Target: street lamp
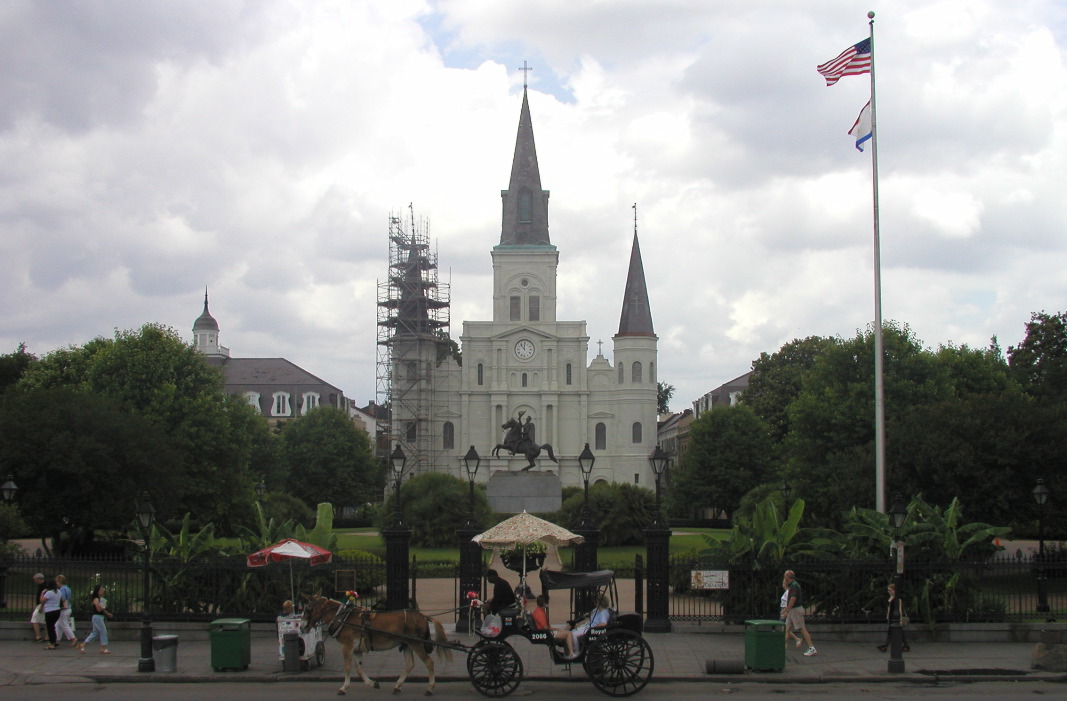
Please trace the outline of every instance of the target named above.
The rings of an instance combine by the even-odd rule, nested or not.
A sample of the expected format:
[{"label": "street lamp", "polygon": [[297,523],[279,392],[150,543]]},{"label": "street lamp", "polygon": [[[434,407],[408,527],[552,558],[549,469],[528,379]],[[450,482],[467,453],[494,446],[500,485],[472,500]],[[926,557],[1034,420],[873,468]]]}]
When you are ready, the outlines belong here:
[{"label": "street lamp", "polygon": [[648,563],[647,584],[647,612],[645,630],[649,632],[670,632],[671,628],[669,617],[669,543],[671,531],[662,515],[660,505],[660,491],[661,477],[669,465],[670,457],[657,444],[648,459],[655,477],[656,487],[656,512],[654,520],[644,531],[646,542],[646,554]]},{"label": "street lamp", "polygon": [[266,492],[267,488],[265,482],[262,478],[256,486],[255,490],[259,499],[262,500]]},{"label": "street lamp", "polygon": [[468,476],[469,486],[468,508],[469,506],[468,524],[473,523],[475,519],[474,512],[474,483],[477,472],[480,466],[480,456],[472,444],[469,449],[462,459]]},{"label": "street lamp", "polygon": [[1047,575],[1044,565],[1045,560],[1044,553],[1044,538],[1043,523],[1045,510],[1051,491],[1046,485],[1043,479],[1038,479],[1032,493],[1039,508],[1038,513],[1039,538],[1038,565],[1036,572],[1038,591],[1038,600],[1036,611],[1042,613],[1048,613],[1050,609],[1047,599]]},{"label": "street lamp", "polygon": [[[468,516],[466,523],[456,530],[456,534],[459,545],[460,594],[461,598],[475,592],[474,598],[467,600],[467,604],[478,598],[481,592],[482,574],[482,553],[480,545],[472,539],[481,532],[482,528],[475,515],[474,498],[474,483],[481,459],[472,444],[462,459],[469,483]],[[457,610],[456,631],[460,633],[467,633],[477,629],[479,612],[477,608],[469,606]]]},{"label": "street lamp", "polygon": [[[7,480],[0,485],[0,492],[5,503],[12,503],[19,488],[14,481],[13,476],[9,474]],[[7,609],[6,594],[6,579],[8,566],[4,565],[0,567],[0,609]]]},{"label": "street lamp", "polygon": [[586,525],[590,519],[590,515],[588,507],[588,493],[589,481],[592,469],[595,463],[596,459],[590,448],[588,443],[585,443],[583,450],[578,457],[579,466],[583,477],[584,487],[583,509],[581,522]]},{"label": "street lamp", "polygon": [[788,511],[793,493],[793,488],[787,481],[783,481],[779,488],[780,493],[781,493],[786,510]]},{"label": "street lamp", "polygon": [[670,461],[668,454],[663,451],[658,443],[649,457],[648,460],[655,476],[656,490],[656,510],[655,523],[662,523],[662,516],[660,506],[660,486],[661,478]]},{"label": "street lamp", "polygon": [[9,474],[7,479],[0,487],[0,493],[2,493],[3,499],[7,503],[12,503],[19,488],[13,480],[13,475]]},{"label": "street lamp", "polygon": [[402,525],[403,519],[401,497],[401,484],[405,467],[406,466],[407,458],[400,444],[398,443],[390,456],[391,465],[394,478],[396,499],[396,510],[394,518],[394,525]]},{"label": "street lamp", "polygon": [[899,604],[903,597],[902,586],[904,566],[904,545],[900,535],[901,530],[907,518],[907,510],[903,503],[901,496],[897,494],[888,513],[894,530],[896,555],[896,568],[894,576],[894,588],[898,603],[890,609],[890,657],[887,667],[889,673],[905,673],[905,663],[903,659],[903,629],[901,619],[901,608]]},{"label": "street lamp", "polygon": [[137,508],[137,518],[141,526],[144,537],[143,603],[141,634],[141,656],[138,663],[138,672],[155,672],[155,666],[152,647],[153,633],[149,611],[150,592],[149,587],[149,577],[151,554],[151,532],[155,515],[155,511],[147,491],[143,491],[140,497]]}]

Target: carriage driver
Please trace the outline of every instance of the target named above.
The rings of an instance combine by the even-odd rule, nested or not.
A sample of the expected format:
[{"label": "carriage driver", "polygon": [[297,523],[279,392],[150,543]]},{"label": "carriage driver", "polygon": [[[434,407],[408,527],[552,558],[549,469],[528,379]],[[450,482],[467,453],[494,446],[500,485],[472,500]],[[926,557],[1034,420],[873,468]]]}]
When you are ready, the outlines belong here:
[{"label": "carriage driver", "polygon": [[493,585],[493,592],[492,596],[487,603],[491,613],[497,614],[503,609],[515,606],[517,601],[515,593],[508,582],[501,577],[495,569],[489,569],[486,573],[486,581]]}]

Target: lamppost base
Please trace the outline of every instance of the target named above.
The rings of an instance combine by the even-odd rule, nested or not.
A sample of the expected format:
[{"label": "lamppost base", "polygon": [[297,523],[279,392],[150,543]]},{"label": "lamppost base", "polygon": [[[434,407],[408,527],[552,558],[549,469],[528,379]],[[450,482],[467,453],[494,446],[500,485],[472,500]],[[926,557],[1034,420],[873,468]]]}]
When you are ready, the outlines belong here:
[{"label": "lamppost base", "polygon": [[153,628],[149,620],[143,620],[140,632],[140,637],[141,655],[138,662],[138,672],[155,672],[155,667],[152,644],[153,638]]},{"label": "lamppost base", "polygon": [[905,663],[903,659],[891,659],[888,661],[887,668],[887,672],[894,674],[904,673],[906,671],[905,667]]}]

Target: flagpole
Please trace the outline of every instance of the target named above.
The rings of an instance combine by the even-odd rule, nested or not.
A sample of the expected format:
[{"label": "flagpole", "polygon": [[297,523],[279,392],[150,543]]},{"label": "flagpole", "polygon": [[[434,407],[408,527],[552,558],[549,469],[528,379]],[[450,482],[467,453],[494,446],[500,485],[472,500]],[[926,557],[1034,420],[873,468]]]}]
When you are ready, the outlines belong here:
[{"label": "flagpole", "polygon": [[885,428],[884,385],[884,357],[881,291],[880,250],[880,220],[878,174],[878,139],[875,80],[874,29],[874,11],[869,11],[871,61],[870,72],[871,91],[872,165],[873,200],[873,223],[875,327],[875,396],[874,400],[875,420],[876,511],[886,514]]}]

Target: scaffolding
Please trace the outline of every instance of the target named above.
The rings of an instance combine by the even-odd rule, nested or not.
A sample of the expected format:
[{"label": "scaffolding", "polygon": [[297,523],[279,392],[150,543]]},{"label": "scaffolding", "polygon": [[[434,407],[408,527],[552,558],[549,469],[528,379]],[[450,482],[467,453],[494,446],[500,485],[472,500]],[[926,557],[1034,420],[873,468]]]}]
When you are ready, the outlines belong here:
[{"label": "scaffolding", "polygon": [[408,220],[391,213],[388,226],[389,266],[387,281],[378,281],[376,387],[378,404],[388,407],[388,420],[384,428],[390,451],[394,445],[401,445],[408,459],[406,472],[412,475],[431,470],[438,464],[442,445],[435,424],[441,392],[435,390],[436,369],[440,360],[451,350],[449,285],[438,282],[437,252],[431,252],[427,224],[416,218],[410,204]]}]

